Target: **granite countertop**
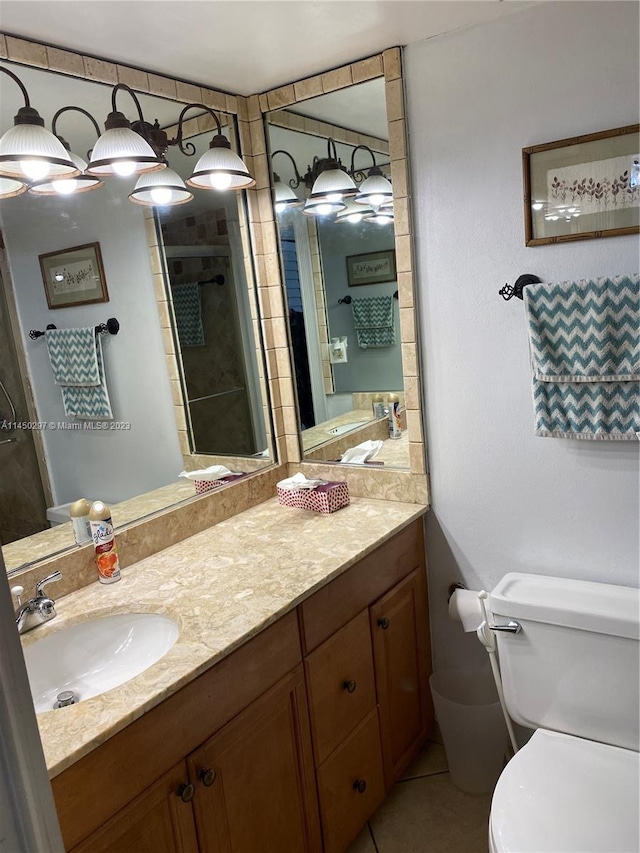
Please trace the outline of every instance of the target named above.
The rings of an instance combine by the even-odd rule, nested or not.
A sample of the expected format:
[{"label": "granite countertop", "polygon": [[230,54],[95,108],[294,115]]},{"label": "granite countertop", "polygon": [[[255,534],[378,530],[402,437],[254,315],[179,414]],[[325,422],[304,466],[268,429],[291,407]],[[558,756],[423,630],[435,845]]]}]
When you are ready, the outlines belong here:
[{"label": "granite countertop", "polygon": [[176,644],[162,659],[134,679],[99,696],[62,709],[37,715],[48,771],[52,778],[185,685],[291,609],[426,511],[421,505],[353,497],[350,505],[330,515],[281,507],[274,498],[137,563],[123,571],[122,581],[112,585],[91,584],[58,600],[56,619],[21,638],[25,646],[74,623],[118,612],[151,612],[167,614],[178,622],[180,633]]}]

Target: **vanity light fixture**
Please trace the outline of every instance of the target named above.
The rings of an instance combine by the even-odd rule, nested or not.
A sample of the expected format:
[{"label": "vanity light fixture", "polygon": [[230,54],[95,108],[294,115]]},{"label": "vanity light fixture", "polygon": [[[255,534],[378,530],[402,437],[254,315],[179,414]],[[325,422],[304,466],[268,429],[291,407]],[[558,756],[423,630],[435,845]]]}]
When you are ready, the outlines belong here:
[{"label": "vanity light fixture", "polygon": [[177,145],[183,153],[191,154],[195,153],[195,147],[190,143],[183,144],[183,132],[184,116],[188,110],[195,108],[208,112],[215,121],[217,128],[209,145],[209,150],[202,155],[196,164],[193,172],[186,182],[190,186],[207,190],[238,190],[250,188],[256,184],[243,161],[231,148],[230,142],[223,134],[220,120],[212,109],[202,104],[188,104],[183,108],[178,121],[178,130],[176,138],[169,141],[169,145]]},{"label": "vanity light fixture", "polygon": [[346,202],[346,207],[337,213],[336,222],[354,224],[356,224],[361,221],[368,215],[374,213],[373,209],[362,204],[356,204],[354,199],[349,198]]},{"label": "vanity light fixture", "polygon": [[277,173],[273,172],[274,186],[273,185],[275,213],[280,214],[286,210],[302,204],[292,189],[299,187],[303,180],[297,168],[294,158],[290,153],[283,149],[278,149],[271,154],[272,161],[276,155],[282,154],[287,156],[292,164],[294,172],[294,178],[290,179],[288,185],[284,184]]},{"label": "vanity light fixture", "polygon": [[72,153],[69,144],[57,131],[57,121],[66,112],[78,112],[86,116],[93,125],[98,138],[100,134],[100,129],[94,117],[87,111],[80,107],[72,106],[65,106],[56,112],[52,120],[52,132],[65,148],[69,157],[80,170],[80,174],[75,177],[56,178],[50,177],[32,183],[29,187],[29,192],[36,195],[52,196],[59,195],[63,196],[91,191],[103,187],[105,183],[98,178],[86,173],[87,164],[79,155]]},{"label": "vanity light fixture", "polygon": [[129,196],[129,200],[135,203],[147,206],[159,206],[164,207],[187,203],[193,199],[193,195],[187,188],[183,180],[167,163],[167,168],[159,172],[152,172],[141,175],[136,184],[135,188]]},{"label": "vanity light fixture", "polygon": [[358,150],[366,150],[370,155],[374,165],[369,169],[367,178],[362,181],[354,200],[358,204],[368,205],[372,207],[377,208],[393,199],[393,192],[391,183],[383,174],[376,162],[374,153],[368,146],[360,144],[355,147],[352,153],[350,174],[356,177],[355,162],[355,155]]},{"label": "vanity light fixture", "polygon": [[[105,122],[105,131],[99,138],[92,152],[87,172],[98,177],[108,177],[115,176],[126,177],[166,168],[165,164],[155,151],[145,137],[150,126],[144,119],[139,100],[128,85],[120,83],[113,87],[111,99],[112,109]],[[123,113],[117,110],[116,99],[118,91],[126,91],[134,101],[140,119],[132,125]]]},{"label": "vanity light fixture", "polygon": [[313,183],[309,198],[303,210],[304,214],[317,215],[326,215],[338,212],[346,207],[344,199],[356,195],[357,191],[356,185],[338,157],[334,139],[328,138],[328,157],[322,161],[314,157],[313,166],[308,168],[310,172],[313,168],[318,173]]},{"label": "vanity light fixture", "polygon": [[25,105],[19,108],[14,120],[14,126],[7,131],[0,140],[0,175],[22,182],[42,179],[48,176],[71,178],[79,174],[81,170],[70,158],[62,143],[44,127],[44,121],[37,111],[31,106],[26,88],[19,78],[5,67],[0,66],[0,71],[7,75],[17,83],[24,97]]},{"label": "vanity light fixture", "polygon": [[16,196],[26,192],[27,188],[26,184],[16,178],[0,177],[0,198],[8,198]]}]

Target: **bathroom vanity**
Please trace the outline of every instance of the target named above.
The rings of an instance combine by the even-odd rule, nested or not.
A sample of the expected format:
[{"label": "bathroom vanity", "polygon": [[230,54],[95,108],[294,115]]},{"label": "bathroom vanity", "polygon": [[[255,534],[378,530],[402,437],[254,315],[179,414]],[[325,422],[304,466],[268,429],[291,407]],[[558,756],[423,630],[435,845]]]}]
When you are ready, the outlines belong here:
[{"label": "bathroom vanity", "polygon": [[[59,601],[60,627],[77,620],[83,609],[91,609],[90,617],[105,613],[105,599],[111,597],[115,610],[147,610],[166,595],[168,606],[162,610],[179,620],[181,632],[175,647],[147,672],[105,695],[38,716],[66,849],[76,851],[278,851],[340,851],[346,848],[429,734],[433,713],[427,686],[430,664],[422,506],[357,499],[348,507],[331,516],[291,511],[272,500],[141,562],[123,581],[106,591],[95,584]],[[202,566],[188,578],[174,573],[188,562]]]}]

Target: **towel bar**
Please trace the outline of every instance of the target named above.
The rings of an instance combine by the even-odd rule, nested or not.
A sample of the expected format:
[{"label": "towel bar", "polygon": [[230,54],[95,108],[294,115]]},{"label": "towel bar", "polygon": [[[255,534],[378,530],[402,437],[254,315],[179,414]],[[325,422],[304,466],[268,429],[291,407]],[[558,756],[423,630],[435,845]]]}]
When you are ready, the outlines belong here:
[{"label": "towel bar", "polygon": [[[338,304],[346,304],[348,305],[352,303],[352,297],[349,295],[346,296],[338,300]],[[398,299],[398,291],[396,290],[393,295],[393,299]]]},{"label": "towel bar", "polygon": [[524,287],[531,284],[541,282],[540,278],[533,274],[523,274],[518,278],[513,286],[512,286],[507,283],[498,292],[506,302],[515,296],[522,300]]},{"label": "towel bar", "polygon": [[[119,321],[115,318],[109,318],[106,323],[102,323],[95,326],[95,330],[96,334],[104,334],[117,335],[119,331],[120,327]],[[31,329],[28,336],[33,340],[35,340],[45,335],[45,332]],[[45,330],[53,330],[57,328],[54,324],[48,324]]]}]

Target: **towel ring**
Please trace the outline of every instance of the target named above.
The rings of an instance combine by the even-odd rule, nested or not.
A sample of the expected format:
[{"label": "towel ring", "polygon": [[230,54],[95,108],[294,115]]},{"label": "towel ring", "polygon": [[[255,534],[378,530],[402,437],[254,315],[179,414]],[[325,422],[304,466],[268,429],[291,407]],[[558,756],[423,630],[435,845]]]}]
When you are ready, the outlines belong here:
[{"label": "towel ring", "polygon": [[528,285],[541,282],[540,278],[533,274],[523,274],[518,278],[513,286],[512,286],[507,283],[497,292],[502,296],[505,301],[507,301],[514,297],[514,296],[522,300],[524,287]]}]

